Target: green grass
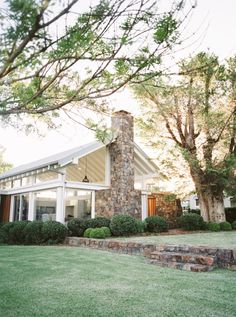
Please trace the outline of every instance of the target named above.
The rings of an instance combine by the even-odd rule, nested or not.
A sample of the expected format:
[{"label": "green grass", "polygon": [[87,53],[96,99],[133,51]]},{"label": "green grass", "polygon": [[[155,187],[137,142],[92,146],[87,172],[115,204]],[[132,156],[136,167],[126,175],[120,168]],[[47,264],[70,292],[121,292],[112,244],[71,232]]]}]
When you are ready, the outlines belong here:
[{"label": "green grass", "polygon": [[229,232],[207,232],[195,233],[175,235],[162,235],[152,236],[140,237],[118,238],[124,241],[133,241],[146,243],[161,244],[165,243],[166,244],[186,244],[193,245],[218,247],[227,248],[236,248],[236,231]]},{"label": "green grass", "polygon": [[0,251],[0,316],[9,317],[33,317],[37,316],[64,317],[104,317],[108,316],[115,317],[186,317],[235,317],[236,307],[236,272],[219,269],[209,273],[197,273],[181,271],[149,265],[143,257],[123,255],[90,249],[63,247],[1,246]]}]

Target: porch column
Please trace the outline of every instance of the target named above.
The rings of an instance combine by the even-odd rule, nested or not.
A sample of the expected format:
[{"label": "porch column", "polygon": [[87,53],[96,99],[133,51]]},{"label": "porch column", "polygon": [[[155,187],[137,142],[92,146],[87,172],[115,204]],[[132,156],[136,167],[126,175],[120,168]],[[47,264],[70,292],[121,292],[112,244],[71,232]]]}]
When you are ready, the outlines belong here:
[{"label": "porch column", "polygon": [[56,208],[56,221],[63,223],[65,223],[65,216],[64,199],[64,186],[62,187],[58,187],[57,190]]},{"label": "porch column", "polygon": [[35,209],[34,211],[35,207],[34,209],[35,205],[35,194],[32,192],[30,192],[29,195],[29,205],[28,216],[28,220],[32,221],[35,220]]},{"label": "porch column", "polygon": [[148,193],[146,192],[142,192],[141,196],[142,210],[142,220],[145,220],[148,216]]},{"label": "porch column", "polygon": [[9,221],[12,222],[13,222],[14,218],[14,197],[15,196],[11,195],[10,208],[10,212]]},{"label": "porch column", "polygon": [[95,218],[95,191],[92,191],[91,198],[91,217],[92,219]]}]

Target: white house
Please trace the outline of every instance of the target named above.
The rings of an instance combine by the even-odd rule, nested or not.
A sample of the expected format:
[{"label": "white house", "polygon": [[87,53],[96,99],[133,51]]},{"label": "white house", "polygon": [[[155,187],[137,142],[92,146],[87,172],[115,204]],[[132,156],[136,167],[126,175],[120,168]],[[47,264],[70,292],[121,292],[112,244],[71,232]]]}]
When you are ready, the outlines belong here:
[{"label": "white house", "polygon": [[133,141],[133,117],[125,111],[115,112],[112,118],[112,126],[116,131],[117,136],[109,145],[97,141],[27,164],[14,168],[7,172],[0,175],[0,193],[1,197],[0,214],[0,221],[33,220],[44,220],[53,219],[63,223],[73,217],[93,218],[97,215],[110,216],[119,213],[128,213],[143,220],[147,214],[147,194],[146,187],[148,180],[156,176],[156,165],[152,163],[146,154]]},{"label": "white house", "polygon": [[[181,203],[183,210],[194,209],[200,209],[199,200],[197,195],[195,193],[194,195],[190,195],[190,196],[185,198]],[[236,199],[232,197],[224,197],[224,206],[225,208],[236,207]]]}]

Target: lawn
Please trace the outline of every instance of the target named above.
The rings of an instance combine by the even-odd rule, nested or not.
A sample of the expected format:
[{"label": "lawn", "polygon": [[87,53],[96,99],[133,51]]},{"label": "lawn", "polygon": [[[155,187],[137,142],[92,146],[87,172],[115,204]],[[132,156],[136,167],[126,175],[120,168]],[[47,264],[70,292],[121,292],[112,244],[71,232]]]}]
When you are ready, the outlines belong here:
[{"label": "lawn", "polygon": [[207,232],[195,233],[175,235],[160,235],[141,237],[119,238],[124,241],[133,241],[154,244],[180,244],[206,246],[218,247],[227,248],[236,248],[236,231],[229,232]]},{"label": "lawn", "polygon": [[181,271],[149,265],[143,257],[123,255],[89,249],[65,247],[0,246],[0,253],[0,316],[9,317],[59,316],[78,317],[145,317],[179,317],[236,317],[236,272],[218,269],[209,273],[197,273]]}]

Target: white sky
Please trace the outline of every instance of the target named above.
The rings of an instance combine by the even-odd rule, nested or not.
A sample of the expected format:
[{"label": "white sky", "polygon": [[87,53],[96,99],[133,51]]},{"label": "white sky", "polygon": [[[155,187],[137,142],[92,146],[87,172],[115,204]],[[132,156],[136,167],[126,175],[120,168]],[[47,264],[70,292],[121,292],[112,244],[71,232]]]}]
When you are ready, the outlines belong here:
[{"label": "white sky", "polygon": [[[215,52],[222,60],[232,55],[236,54],[236,39],[235,35],[236,29],[236,0],[198,0],[197,8],[195,10],[187,28],[190,35],[193,31],[198,30],[198,35],[193,38],[199,39],[185,50],[181,50],[176,57],[187,56],[191,53],[209,49],[211,52]],[[0,133],[1,137],[0,144],[6,148],[5,159],[16,166],[77,146],[90,141],[93,139],[93,134],[86,129],[71,122],[66,122],[62,129],[46,132],[46,136],[42,138],[36,135],[25,135],[16,131],[12,128],[0,127]],[[113,103],[120,109],[122,108],[131,111],[136,108],[135,104],[128,92],[113,96]]]}]

